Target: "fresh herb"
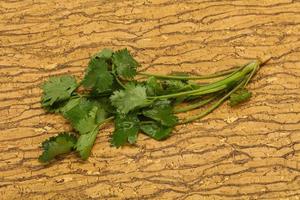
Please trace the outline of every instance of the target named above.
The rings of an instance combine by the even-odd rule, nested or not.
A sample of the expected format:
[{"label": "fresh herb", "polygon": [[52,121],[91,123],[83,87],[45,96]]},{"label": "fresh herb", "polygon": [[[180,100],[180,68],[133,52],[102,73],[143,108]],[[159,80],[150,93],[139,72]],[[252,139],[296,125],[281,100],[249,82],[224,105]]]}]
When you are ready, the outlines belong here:
[{"label": "fresh herb", "polygon": [[148,96],[152,96],[161,95],[163,92],[164,91],[162,86],[161,82],[159,82],[157,78],[153,76],[152,76],[148,78],[146,84],[146,91]]},{"label": "fresh herb", "polygon": [[138,107],[143,107],[147,105],[152,101],[147,100],[146,89],[145,87],[129,83],[125,86],[124,90],[115,91],[113,94],[110,98],[111,101],[113,106],[115,106],[118,112],[126,114],[130,111]]},{"label": "fresh herb", "polygon": [[147,123],[145,123],[140,125],[141,131],[142,131],[147,135],[153,138],[154,139],[159,141],[160,140],[166,139],[171,134],[172,130],[173,127],[170,127],[164,126],[158,123],[158,122],[151,121]]},{"label": "fresh herb", "polygon": [[76,143],[77,138],[73,135],[68,133],[60,133],[60,134],[54,137],[52,137],[42,143],[42,147],[44,151],[40,157],[39,156],[39,161],[42,162],[48,162],[50,161],[57,156],[63,154],[69,153],[74,147]]},{"label": "fresh herb", "polygon": [[86,160],[89,156],[91,152],[93,146],[97,135],[99,130],[97,127],[96,128],[86,134],[80,135],[77,142],[75,146],[77,152],[79,152],[80,157],[84,160]]},{"label": "fresh herb", "polygon": [[73,92],[77,87],[76,79],[72,76],[67,75],[63,75],[63,76],[56,77],[52,77],[47,81],[43,84],[42,88],[44,92],[42,98],[42,106],[47,109],[52,109],[50,108],[56,105],[54,104],[58,104],[70,98]]},{"label": "fresh herb", "polygon": [[240,89],[239,89],[230,95],[229,101],[229,105],[232,106],[232,107],[237,105],[250,99],[252,95],[252,93],[247,90],[248,89],[242,88]]},{"label": "fresh herb", "polygon": [[92,58],[89,64],[87,69],[86,74],[82,82],[83,86],[88,89],[91,88],[99,93],[106,91],[110,89],[111,89],[113,82],[113,76],[108,70],[109,65],[106,63],[106,59],[105,58],[101,58],[95,57],[96,58]]},{"label": "fresh herb", "polygon": [[121,50],[117,51],[113,54],[112,58],[112,62],[115,67],[116,65],[116,70],[118,75],[126,79],[129,79],[134,78],[135,74],[136,76],[136,71],[138,64],[138,63],[131,55],[126,48]]},{"label": "fresh herb", "polygon": [[[78,84],[73,76],[67,75],[52,77],[43,84],[42,106],[48,111],[62,114],[71,124],[75,133],[61,133],[57,136],[51,138],[42,143],[43,152],[39,159],[42,163],[47,163],[59,155],[68,153],[75,150],[84,161],[89,157],[98,134],[102,127],[108,122],[114,119],[115,129],[110,139],[111,145],[117,148],[127,144],[135,144],[140,132],[156,140],[163,140],[169,137],[176,125],[191,122],[204,117],[222,104],[225,100],[229,99],[229,105],[234,106],[248,100],[252,94],[245,88],[250,80],[260,67],[260,61],[254,61],[241,67],[209,75],[195,76],[185,73],[180,73],[165,75],[137,72],[138,63],[126,48],[115,52],[109,49],[104,49],[92,56],[82,81]],[[179,118],[175,113],[188,112],[196,109],[202,109],[199,113],[195,113],[186,118]],[[146,81],[138,81],[134,79],[136,75],[146,77]],[[203,84],[196,83],[200,79],[205,79],[207,83]]]},{"label": "fresh herb", "polygon": [[115,119],[115,130],[113,133],[111,140],[111,144],[116,147],[120,147],[128,142],[131,144],[135,143],[137,139],[139,128],[139,120],[136,113],[130,113],[126,115],[122,114],[117,114],[117,115]]},{"label": "fresh herb", "polygon": [[171,101],[167,100],[160,100],[155,102],[150,106],[148,107],[151,107],[142,111],[143,115],[152,119],[166,126],[171,127],[175,126],[177,123],[177,118],[173,113],[173,108],[171,105]]}]

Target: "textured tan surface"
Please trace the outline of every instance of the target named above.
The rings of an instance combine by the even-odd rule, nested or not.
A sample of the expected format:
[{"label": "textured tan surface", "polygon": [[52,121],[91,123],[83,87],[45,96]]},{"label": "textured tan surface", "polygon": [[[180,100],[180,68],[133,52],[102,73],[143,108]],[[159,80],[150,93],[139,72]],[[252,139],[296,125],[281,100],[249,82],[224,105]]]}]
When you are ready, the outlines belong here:
[{"label": "textured tan surface", "polygon": [[[300,45],[300,2],[288,0],[218,0],[195,1],[181,0],[106,1],[64,0],[25,0],[21,1],[1,0],[0,5],[0,177],[0,199],[182,199],[300,199],[300,189]],[[89,56],[105,47],[116,49],[128,47],[147,71],[164,73],[172,70],[191,71],[205,74],[241,64],[257,57],[271,56],[275,57],[258,74],[249,86],[255,94],[251,101],[233,110],[225,105],[201,121],[185,126],[178,127],[171,138],[163,142],[157,142],[140,135],[138,145],[119,149],[110,148],[108,141],[112,128],[108,127],[99,135],[91,157],[87,162],[82,162],[73,154],[46,167],[38,163],[37,157],[41,152],[39,145],[45,139],[59,132],[70,128],[62,117],[46,114],[39,105],[41,91],[38,86],[51,75],[70,73],[81,77],[88,61]]]}]

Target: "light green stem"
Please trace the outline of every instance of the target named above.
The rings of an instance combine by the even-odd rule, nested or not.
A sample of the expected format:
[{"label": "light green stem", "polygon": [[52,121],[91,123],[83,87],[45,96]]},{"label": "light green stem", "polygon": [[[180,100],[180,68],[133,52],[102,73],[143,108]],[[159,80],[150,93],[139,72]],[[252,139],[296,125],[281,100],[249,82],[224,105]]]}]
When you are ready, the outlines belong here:
[{"label": "light green stem", "polygon": [[185,119],[180,122],[179,123],[179,124],[183,124],[187,123],[200,119],[204,117],[220,106],[226,99],[230,97],[230,95],[240,88],[244,86],[247,80],[249,80],[250,75],[248,78],[244,80],[232,90],[223,97],[218,101],[211,106],[211,107],[197,115],[195,115],[191,117]]},{"label": "light green stem", "polygon": [[219,91],[222,90],[227,87],[230,83],[234,81],[238,81],[242,79],[247,75],[253,71],[256,70],[258,65],[259,65],[259,61],[254,61],[244,67],[242,70],[236,71],[231,74],[225,78],[221,80],[202,86],[199,88],[194,90],[165,95],[152,97],[149,97],[149,99],[164,99],[176,97],[180,96],[197,95],[201,95]]},{"label": "light green stem", "polygon": [[112,117],[109,117],[105,119],[102,121],[101,122],[98,126],[100,128],[104,126],[105,124],[114,119],[114,116],[110,116]]},{"label": "light green stem", "polygon": [[241,68],[237,68],[228,70],[222,72],[218,72],[213,74],[208,75],[190,76],[185,76],[169,75],[155,74],[143,72],[138,72],[139,75],[147,76],[151,76],[162,79],[166,79],[181,80],[196,80],[207,79],[216,78],[227,75],[233,72],[240,70],[243,67],[239,67]]},{"label": "light green stem", "polygon": [[198,108],[207,104],[216,98],[216,96],[213,96],[213,97],[203,100],[193,104],[190,104],[190,105],[179,108],[175,108],[173,111],[174,113],[178,113],[185,112]]}]

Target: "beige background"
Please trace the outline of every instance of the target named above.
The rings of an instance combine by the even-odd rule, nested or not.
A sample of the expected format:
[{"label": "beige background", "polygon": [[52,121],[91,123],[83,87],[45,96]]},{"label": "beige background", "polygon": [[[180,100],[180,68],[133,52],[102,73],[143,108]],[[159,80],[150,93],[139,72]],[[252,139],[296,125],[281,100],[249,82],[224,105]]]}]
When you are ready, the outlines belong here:
[{"label": "beige background", "polygon": [[[300,2],[288,0],[205,0],[201,1],[175,0],[122,1],[116,0],[105,1],[65,0],[26,0],[20,1],[0,0],[0,172],[0,199],[183,199],[300,199],[300,193],[300,63]],[[116,49],[128,47],[146,70],[153,72],[165,73],[174,70],[194,72],[205,74],[225,69],[242,64],[258,57],[273,56],[272,60],[261,69],[249,87],[254,93],[252,100],[236,109],[229,108],[226,104],[204,119],[189,125],[177,127],[171,138],[163,142],[157,142],[141,135],[136,146],[119,149],[110,148],[108,140],[113,126],[109,126],[99,134],[91,156],[88,161],[82,162],[74,153],[44,168],[36,159],[41,152],[39,145],[45,139],[61,131],[70,129],[68,123],[60,116],[45,114],[40,105],[41,91],[38,86],[51,75],[72,74],[81,77],[91,55],[105,47]]]}]

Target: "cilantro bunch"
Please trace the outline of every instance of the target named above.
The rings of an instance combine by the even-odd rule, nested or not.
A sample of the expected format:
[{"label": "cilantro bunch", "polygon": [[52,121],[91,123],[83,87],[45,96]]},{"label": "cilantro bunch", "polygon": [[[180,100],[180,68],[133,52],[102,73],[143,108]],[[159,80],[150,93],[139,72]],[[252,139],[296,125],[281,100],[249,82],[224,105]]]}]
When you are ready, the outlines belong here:
[{"label": "cilantro bunch", "polygon": [[[115,128],[110,140],[111,145],[115,147],[136,143],[140,132],[156,140],[163,140],[169,137],[175,125],[191,122],[205,116],[222,104],[225,100],[229,99],[229,106],[235,106],[249,99],[252,95],[245,87],[256,72],[261,63],[257,60],[238,68],[203,76],[194,76],[187,74],[172,74],[168,75],[150,74],[137,71],[139,64],[126,48],[114,52],[109,49],[105,49],[91,57],[83,79],[78,83],[73,76],[67,75],[52,77],[43,84],[42,106],[48,112],[61,114],[69,121],[73,128],[73,132],[64,132],[47,140],[42,143],[43,152],[39,159],[42,163],[47,163],[59,155],[68,153],[75,150],[84,161],[88,158],[100,129],[108,122],[114,120]],[[201,108],[201,112],[180,120],[176,114]],[[136,75],[145,77],[142,82],[134,79]],[[203,79],[207,80],[206,84],[200,84],[195,81]]]}]

